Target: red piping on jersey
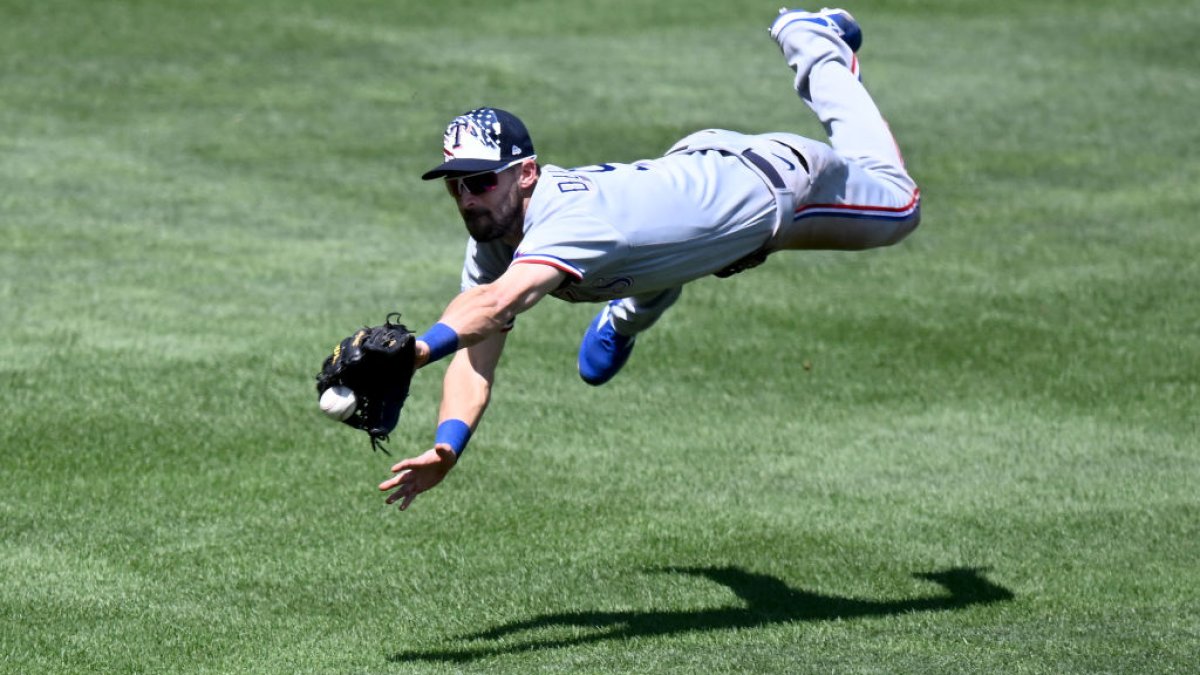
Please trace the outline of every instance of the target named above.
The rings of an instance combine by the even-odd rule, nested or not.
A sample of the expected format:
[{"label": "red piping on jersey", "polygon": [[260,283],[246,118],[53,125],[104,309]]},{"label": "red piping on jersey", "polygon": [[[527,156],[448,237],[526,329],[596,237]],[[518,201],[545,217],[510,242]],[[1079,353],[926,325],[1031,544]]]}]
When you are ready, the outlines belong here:
[{"label": "red piping on jersey", "polygon": [[559,270],[574,278],[577,281],[582,280],[583,276],[579,271],[571,267],[565,263],[545,256],[529,255],[531,256],[519,256],[512,261],[512,264],[525,263],[530,263],[547,265]]},{"label": "red piping on jersey", "polygon": [[919,189],[914,189],[910,201],[905,205],[896,207],[842,204],[806,204],[796,209],[794,215],[794,219],[799,219],[805,211],[816,210],[829,210],[852,211],[873,213],[878,212],[902,215],[915,209],[919,201],[920,195]]}]

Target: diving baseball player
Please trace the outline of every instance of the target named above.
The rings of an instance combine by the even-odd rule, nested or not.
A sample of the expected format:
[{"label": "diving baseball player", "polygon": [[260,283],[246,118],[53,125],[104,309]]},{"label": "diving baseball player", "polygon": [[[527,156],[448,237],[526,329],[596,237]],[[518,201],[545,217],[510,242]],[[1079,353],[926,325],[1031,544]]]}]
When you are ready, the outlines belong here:
[{"label": "diving baseball player", "polygon": [[748,135],[716,128],[691,134],[656,159],[572,168],[538,165],[531,137],[517,116],[496,108],[478,108],[453,119],[444,134],[444,162],[422,176],[425,180],[442,178],[470,233],[460,293],[447,307],[439,321],[416,341],[417,366],[454,355],[445,375],[434,448],[392,466],[394,476],[379,486],[403,511],[419,493],[436,486],[455,465],[490,400],[495,370],[514,319],[547,295],[567,300],[606,303],[582,337],[578,362],[580,376],[593,386],[605,383],[623,367],[637,339],[679,298],[683,284],[707,275],[727,276],[760,264],[772,253],[788,249],[866,249],[894,244],[909,234],[919,223],[919,190],[907,172],[887,125],[859,79],[860,26],[841,8],[816,12],[782,10],[769,30],[795,74],[794,88],[828,131],[829,144],[788,133]]}]

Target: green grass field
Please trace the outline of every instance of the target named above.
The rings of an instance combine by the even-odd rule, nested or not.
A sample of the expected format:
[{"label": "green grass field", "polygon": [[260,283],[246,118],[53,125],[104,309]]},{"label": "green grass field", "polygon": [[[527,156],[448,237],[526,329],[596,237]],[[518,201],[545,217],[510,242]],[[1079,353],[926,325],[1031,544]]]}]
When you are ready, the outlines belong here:
[{"label": "green grass field", "polygon": [[[610,385],[590,389],[575,376],[576,344],[596,307],[546,301],[522,318],[509,341],[492,409],[456,472],[404,514],[385,506],[376,488],[394,459],[371,453],[365,437],[319,416],[312,379],[324,355],[345,333],[399,309],[410,326],[428,327],[457,290],[465,233],[442,189],[417,177],[440,158],[440,131],[450,116],[485,103],[511,109],[528,122],[543,160],[566,166],[655,156],[688,131],[712,126],[822,134],[790,89],[790,74],[765,32],[777,5],[739,0],[555,2],[0,0],[0,598],[0,671],[15,673],[763,672],[1196,673],[1200,652],[1200,133],[1200,8],[1193,2],[895,0],[850,6],[865,28],[864,74],[924,192],[924,224],[900,246],[871,252],[780,255],[743,276],[695,282]],[[398,458],[431,443],[442,364],[422,371],[391,447]]]}]

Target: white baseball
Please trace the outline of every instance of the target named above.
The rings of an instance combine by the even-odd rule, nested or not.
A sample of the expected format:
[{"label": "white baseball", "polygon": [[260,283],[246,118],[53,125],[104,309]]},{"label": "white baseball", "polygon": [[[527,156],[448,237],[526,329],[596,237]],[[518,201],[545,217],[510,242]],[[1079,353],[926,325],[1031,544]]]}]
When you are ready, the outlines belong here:
[{"label": "white baseball", "polygon": [[334,420],[343,421],[350,417],[355,412],[357,405],[357,400],[353,391],[347,387],[338,385],[329,388],[321,395],[319,404],[323,413]]}]

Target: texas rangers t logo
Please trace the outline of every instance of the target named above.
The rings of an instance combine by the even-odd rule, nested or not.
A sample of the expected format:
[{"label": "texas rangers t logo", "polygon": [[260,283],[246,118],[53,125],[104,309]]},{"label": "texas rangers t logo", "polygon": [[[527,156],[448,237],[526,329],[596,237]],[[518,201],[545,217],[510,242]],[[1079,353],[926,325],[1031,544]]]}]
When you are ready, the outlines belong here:
[{"label": "texas rangers t logo", "polygon": [[446,161],[456,158],[499,160],[501,155],[499,140],[501,125],[494,112],[487,109],[473,111],[455,118],[447,128],[444,137],[444,157]]}]

